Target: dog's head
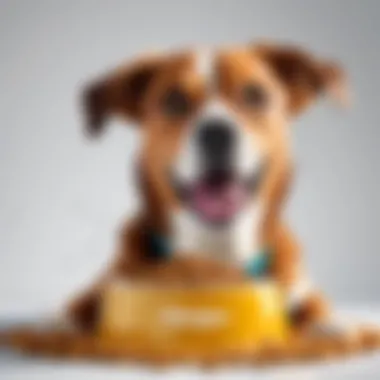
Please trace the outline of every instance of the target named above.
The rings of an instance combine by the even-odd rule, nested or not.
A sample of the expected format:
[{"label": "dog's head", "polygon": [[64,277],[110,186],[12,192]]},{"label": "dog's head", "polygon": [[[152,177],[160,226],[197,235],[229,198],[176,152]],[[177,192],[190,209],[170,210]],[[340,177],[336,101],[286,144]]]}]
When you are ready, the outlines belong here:
[{"label": "dog's head", "polygon": [[124,67],[119,68],[89,86],[85,92],[85,101],[88,133],[95,134],[101,132],[108,117],[116,114],[139,124],[143,135],[143,145],[140,160],[140,168],[147,200],[162,214],[174,209],[185,209],[206,223],[217,225],[230,223],[250,204],[258,202],[265,207],[267,215],[271,214],[285,190],[291,166],[291,157],[289,143],[289,122],[300,113],[321,94],[327,93],[342,101],[344,80],[341,69],[334,63],[321,61],[308,53],[296,48],[261,44],[244,47],[213,51],[192,51],[147,57]]}]

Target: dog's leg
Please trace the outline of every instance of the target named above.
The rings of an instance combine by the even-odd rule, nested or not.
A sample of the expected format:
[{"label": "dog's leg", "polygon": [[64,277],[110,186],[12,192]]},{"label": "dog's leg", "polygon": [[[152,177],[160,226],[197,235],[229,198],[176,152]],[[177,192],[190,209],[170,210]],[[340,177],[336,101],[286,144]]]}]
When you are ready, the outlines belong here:
[{"label": "dog's leg", "polygon": [[299,244],[289,229],[282,225],[277,228],[272,245],[274,250],[273,261],[273,276],[280,284],[284,288],[287,295],[287,304],[290,315],[296,329],[313,330],[323,333],[337,335],[346,335],[354,330],[344,323],[336,317],[334,312],[332,312],[325,298],[321,293],[317,291],[307,275],[302,264],[301,251]]},{"label": "dog's leg", "polygon": [[92,331],[95,327],[99,318],[101,293],[99,288],[96,287],[86,292],[77,296],[71,301],[67,307],[67,314],[68,322],[70,326],[81,331]]},{"label": "dog's leg", "polygon": [[81,292],[70,301],[66,307],[66,311],[65,316],[69,326],[75,329],[79,329],[81,331],[92,331],[96,326],[101,310],[101,303],[103,291],[107,284],[115,278],[120,277],[124,274],[123,272],[124,266],[121,258],[119,258],[110,266],[105,270],[103,274],[98,280],[85,290]]},{"label": "dog's leg", "polygon": [[144,264],[140,261],[143,256],[142,251],[142,246],[141,231],[145,231],[141,219],[137,219],[123,227],[120,236],[119,246],[116,258],[97,281],[85,291],[74,297],[68,304],[66,310],[66,314],[69,324],[78,329],[85,331],[91,330],[96,326],[101,310],[102,293],[107,283],[117,278],[123,278],[136,272]]},{"label": "dog's leg", "polygon": [[359,349],[372,349],[380,346],[380,329],[371,324],[360,322],[347,315],[343,315],[330,307],[326,299],[321,293],[316,291],[306,276],[300,276],[287,288],[288,298],[288,309],[295,331],[298,331],[300,337],[307,338],[323,344],[328,349],[335,347],[340,352],[345,352]]},{"label": "dog's leg", "polygon": [[294,236],[284,225],[277,226],[277,230],[272,241],[272,246],[274,251],[273,258],[273,276],[285,290],[287,297],[287,303],[288,311],[294,326],[295,330],[301,332],[303,336],[307,336],[319,339],[327,338],[327,341],[338,341],[342,343],[345,348],[350,349],[359,345],[368,346],[372,346],[380,344],[380,333],[377,329],[356,323],[352,318],[348,319],[340,315],[331,307],[321,292],[317,291],[307,275],[301,260],[301,250]]}]

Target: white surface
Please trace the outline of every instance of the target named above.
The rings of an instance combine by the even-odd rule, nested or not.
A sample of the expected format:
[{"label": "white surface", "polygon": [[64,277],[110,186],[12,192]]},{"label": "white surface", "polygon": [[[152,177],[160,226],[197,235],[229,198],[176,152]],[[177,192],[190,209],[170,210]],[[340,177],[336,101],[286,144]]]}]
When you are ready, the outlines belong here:
[{"label": "white surface", "polygon": [[[234,368],[228,367],[220,367],[216,369],[203,370],[192,366],[157,369],[119,364],[109,365],[101,365],[92,363],[59,361],[47,361],[22,357],[6,351],[0,351],[0,380],[18,379],[23,380],[36,379],[41,380],[45,379],[54,380],[79,379],[83,380],[88,379],[94,380],[103,379],[111,380],[116,379],[130,380],[159,379],[235,379],[304,380],[331,379],[335,380],[344,379],[380,379],[380,352],[363,355],[359,357],[332,361],[328,363],[309,365],[291,365],[261,369],[245,367]],[[351,316],[352,320],[377,323],[380,325],[380,307],[357,308],[345,309],[344,315]]]}]

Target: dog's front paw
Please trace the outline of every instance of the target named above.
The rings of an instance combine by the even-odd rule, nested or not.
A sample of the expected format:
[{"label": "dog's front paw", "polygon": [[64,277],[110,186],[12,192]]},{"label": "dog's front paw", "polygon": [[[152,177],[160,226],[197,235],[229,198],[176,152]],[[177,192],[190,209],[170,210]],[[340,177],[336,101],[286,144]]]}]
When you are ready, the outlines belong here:
[{"label": "dog's front paw", "polygon": [[364,350],[372,350],[380,347],[380,327],[371,325],[369,324],[365,324],[367,325],[362,325],[359,329],[359,331],[361,346]]},{"label": "dog's front paw", "polygon": [[324,320],[314,322],[305,328],[303,332],[304,337],[327,350],[331,350],[342,353],[347,352],[356,351],[361,347],[362,341],[359,326],[353,322],[335,318],[329,318]]},{"label": "dog's front paw", "polygon": [[61,311],[50,313],[39,318],[39,319],[32,322],[30,327],[33,327],[35,331],[46,332],[52,331],[57,332],[73,332],[77,330],[75,325],[68,315]]},{"label": "dog's front paw", "polygon": [[319,337],[334,338],[351,338],[355,337],[358,333],[358,328],[356,325],[350,324],[341,321],[330,319],[321,321],[317,321],[311,324],[305,328],[305,334],[310,337],[315,338]]},{"label": "dog's front paw", "polygon": [[346,353],[351,352],[372,350],[380,347],[380,328],[366,324],[335,319],[328,319],[311,324],[303,332],[303,338],[311,342],[313,342],[320,347],[326,348],[326,350],[333,349],[334,352]]}]

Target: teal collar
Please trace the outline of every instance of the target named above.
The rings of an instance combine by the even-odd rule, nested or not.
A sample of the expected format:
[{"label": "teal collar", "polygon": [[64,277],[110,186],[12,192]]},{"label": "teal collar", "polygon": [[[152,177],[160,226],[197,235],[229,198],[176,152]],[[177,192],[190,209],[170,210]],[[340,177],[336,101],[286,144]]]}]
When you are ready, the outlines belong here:
[{"label": "teal collar", "polygon": [[[147,249],[146,250],[148,258],[155,261],[162,261],[170,259],[172,255],[173,250],[171,246],[170,241],[163,236],[155,233],[156,232],[148,232],[146,238]],[[268,276],[270,268],[271,260],[271,253],[269,249],[265,248],[258,252],[254,253],[252,257],[245,265],[245,270],[248,275],[253,278],[262,278]]]},{"label": "teal collar", "polygon": [[256,278],[260,278],[268,276],[270,270],[271,260],[271,253],[269,249],[265,249],[265,248],[254,254],[252,258],[246,263],[245,268],[246,273],[251,277]]}]

